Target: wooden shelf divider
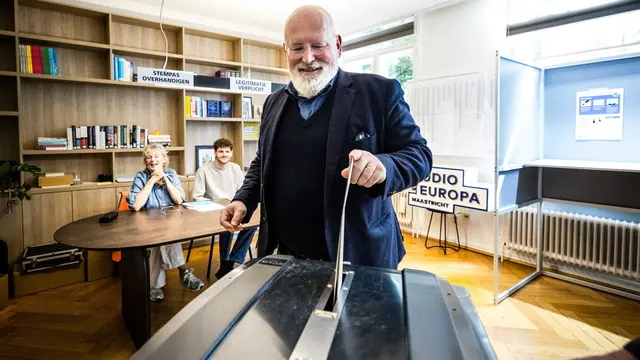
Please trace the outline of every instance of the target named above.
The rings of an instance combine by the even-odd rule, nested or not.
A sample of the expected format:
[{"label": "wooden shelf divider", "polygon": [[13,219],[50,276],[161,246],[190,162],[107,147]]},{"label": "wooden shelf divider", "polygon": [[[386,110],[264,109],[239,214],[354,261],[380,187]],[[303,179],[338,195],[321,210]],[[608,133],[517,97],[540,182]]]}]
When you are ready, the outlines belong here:
[{"label": "wooden shelf divider", "polygon": [[277,67],[261,65],[252,64],[246,63],[242,64],[246,71],[248,69],[259,71],[262,72],[277,74],[282,75],[289,75],[289,69]]},{"label": "wooden shelf divider", "polygon": [[188,117],[184,119],[189,121],[193,121],[214,122],[241,122],[247,119],[239,118],[220,118],[200,117]]},{"label": "wooden shelf divider", "polygon": [[19,112],[17,111],[0,111],[0,116],[19,116]]},{"label": "wooden shelf divider", "polygon": [[44,44],[51,46],[58,46],[68,48],[101,51],[108,51],[110,47],[108,44],[70,39],[48,36],[24,33],[20,32],[17,35],[21,43],[26,42]]}]

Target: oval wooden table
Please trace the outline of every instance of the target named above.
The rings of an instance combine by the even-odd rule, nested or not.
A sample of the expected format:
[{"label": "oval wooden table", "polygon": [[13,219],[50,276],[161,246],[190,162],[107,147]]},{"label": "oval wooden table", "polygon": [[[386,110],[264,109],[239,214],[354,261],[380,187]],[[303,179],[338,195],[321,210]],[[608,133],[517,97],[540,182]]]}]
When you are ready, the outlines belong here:
[{"label": "oval wooden table", "polygon": [[[220,210],[204,212],[200,212],[180,206],[153,209],[136,212],[130,211],[120,211],[118,217],[110,223],[99,223],[100,215],[89,217],[72,222],[58,229],[54,234],[55,241],[67,245],[84,249],[100,251],[122,251],[122,259],[120,264],[122,315],[134,344],[138,349],[151,337],[150,310],[150,301],[149,297],[150,285],[147,249],[153,247],[220,234],[227,231],[219,224]],[[254,213],[249,223],[244,224],[245,228],[255,227],[259,226],[259,207]]]}]

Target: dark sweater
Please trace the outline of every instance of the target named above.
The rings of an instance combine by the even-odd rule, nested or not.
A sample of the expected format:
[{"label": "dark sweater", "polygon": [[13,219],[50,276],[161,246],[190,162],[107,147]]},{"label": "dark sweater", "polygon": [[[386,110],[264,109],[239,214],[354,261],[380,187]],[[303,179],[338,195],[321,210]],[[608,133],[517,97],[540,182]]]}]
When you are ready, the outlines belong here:
[{"label": "dark sweater", "polygon": [[269,235],[277,239],[279,253],[292,255],[297,257],[324,260],[330,260],[324,234],[324,208],[323,204],[326,155],[329,125],[335,90],[335,86],[328,94],[322,105],[309,119],[305,120],[301,115],[295,99],[288,98],[276,131],[272,157],[272,165],[265,186],[265,198],[268,211]]}]

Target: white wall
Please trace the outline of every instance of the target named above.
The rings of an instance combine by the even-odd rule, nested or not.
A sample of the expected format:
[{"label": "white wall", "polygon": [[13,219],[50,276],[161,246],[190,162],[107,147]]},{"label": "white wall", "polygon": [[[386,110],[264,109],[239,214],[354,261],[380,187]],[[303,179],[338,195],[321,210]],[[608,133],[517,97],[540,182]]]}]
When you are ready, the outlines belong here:
[{"label": "white wall", "polygon": [[[496,53],[502,45],[506,37],[507,0],[466,0],[458,3],[435,10],[416,14],[416,56],[415,69],[416,79],[428,79],[469,74],[485,74],[495,77],[496,65]],[[469,216],[460,216],[459,221],[461,244],[489,252],[493,252],[494,230],[494,214],[463,209],[458,209]],[[483,155],[476,157],[464,157],[442,156],[434,153],[434,166],[456,165],[461,166],[472,166],[479,169],[479,182],[494,184],[494,157],[490,155]],[[417,231],[425,236],[430,213],[421,209],[416,209],[420,214],[417,223]],[[439,215],[434,215],[430,233],[431,238],[438,238]],[[455,241],[455,231],[452,219],[447,227],[449,241]]]}]

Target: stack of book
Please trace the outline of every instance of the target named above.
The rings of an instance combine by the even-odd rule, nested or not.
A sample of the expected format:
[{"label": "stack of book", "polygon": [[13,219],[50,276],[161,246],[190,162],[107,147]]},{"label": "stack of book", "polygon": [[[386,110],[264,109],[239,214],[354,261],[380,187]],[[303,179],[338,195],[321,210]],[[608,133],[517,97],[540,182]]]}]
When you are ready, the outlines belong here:
[{"label": "stack of book", "polygon": [[185,96],[185,116],[190,117],[228,118],[232,118],[232,101],[218,100],[205,100],[197,96]]},{"label": "stack of book", "polygon": [[148,135],[148,143],[149,145],[153,144],[157,144],[168,147],[171,146],[171,140],[170,135]]},{"label": "stack of book", "polygon": [[26,73],[56,75],[56,76],[60,75],[58,71],[58,61],[56,52],[53,48],[34,45],[20,45],[20,71]]},{"label": "stack of book", "polygon": [[67,150],[90,149],[113,149],[136,148],[143,148],[148,143],[147,134],[149,133],[148,129],[141,128],[135,125],[121,125],[119,126],[73,126],[67,129],[67,137],[66,142],[67,146]]},{"label": "stack of book", "polygon": [[44,137],[38,137],[36,149],[39,150],[64,150],[68,149],[68,142],[66,138]]},{"label": "stack of book", "polygon": [[120,81],[134,81],[134,63],[126,60],[125,58],[113,55],[113,80]]},{"label": "stack of book", "polygon": [[217,71],[216,70],[215,76],[218,77],[223,78],[240,77],[240,72],[238,71],[226,69],[221,69]]}]

